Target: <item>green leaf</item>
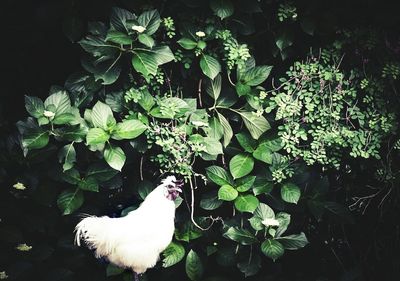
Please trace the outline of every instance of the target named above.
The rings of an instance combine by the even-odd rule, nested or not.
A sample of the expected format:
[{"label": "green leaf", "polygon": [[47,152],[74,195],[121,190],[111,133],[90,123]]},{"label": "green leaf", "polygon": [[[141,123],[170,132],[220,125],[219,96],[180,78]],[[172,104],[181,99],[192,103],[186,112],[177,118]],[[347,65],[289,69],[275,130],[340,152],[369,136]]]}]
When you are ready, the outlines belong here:
[{"label": "green leaf", "polygon": [[87,145],[94,145],[103,144],[107,141],[109,140],[109,134],[102,129],[100,128],[90,128],[88,132],[86,137],[86,141]]},{"label": "green leaf", "polygon": [[304,247],[309,243],[304,233],[302,232],[299,234],[294,234],[282,237],[277,238],[276,240],[280,242],[285,250],[297,250]]},{"label": "green leaf", "polygon": [[147,80],[149,77],[149,75],[155,75],[157,71],[158,65],[158,63],[155,55],[147,52],[141,51],[137,51],[133,57],[132,60],[132,64],[136,71],[143,74],[143,75]]},{"label": "green leaf", "polygon": [[197,47],[197,42],[191,39],[184,37],[177,41],[177,42],[181,47],[187,50],[191,50]]},{"label": "green leaf", "polygon": [[208,179],[220,186],[227,185],[233,185],[233,181],[231,177],[228,173],[228,172],[223,169],[223,168],[216,166],[211,166],[206,168],[206,172]]},{"label": "green leaf", "polygon": [[268,164],[272,164],[273,155],[272,151],[270,151],[267,145],[263,143],[262,142],[252,154],[255,159],[259,160]]},{"label": "green leaf", "polygon": [[238,154],[233,157],[229,163],[229,169],[234,179],[240,178],[247,175],[253,170],[254,164],[254,160],[250,155],[246,154]]},{"label": "green leaf", "polygon": [[95,178],[93,177],[88,177],[84,179],[83,179],[78,183],[78,187],[83,190],[95,192],[97,192],[99,191],[99,187],[97,182]]},{"label": "green leaf", "polygon": [[236,138],[243,149],[247,152],[252,153],[254,150],[256,146],[256,141],[247,133],[243,132],[235,135]]},{"label": "green leaf", "polygon": [[132,43],[133,41],[131,37],[123,32],[112,30],[110,30],[107,34],[107,36],[105,40],[108,41],[119,44],[124,45],[128,45]]},{"label": "green leaf", "polygon": [[259,200],[255,196],[251,195],[239,195],[235,200],[234,204],[236,209],[241,212],[248,212],[253,213],[257,208],[259,204]]},{"label": "green leaf", "polygon": [[285,212],[281,212],[277,214],[275,218],[279,221],[279,225],[276,231],[275,237],[280,237],[287,229],[290,223],[291,218],[290,214],[284,213]]},{"label": "green leaf", "polygon": [[72,168],[63,172],[61,176],[64,181],[71,184],[75,185],[79,183],[81,180],[79,172],[74,168]]},{"label": "green leaf", "polygon": [[143,133],[147,128],[143,123],[138,120],[132,120],[126,120],[122,122],[117,124],[115,130],[112,135],[112,138],[117,140],[128,139],[133,139],[137,137]]},{"label": "green leaf", "polygon": [[210,3],[210,7],[214,13],[216,15],[222,19],[220,20],[222,20],[230,16],[234,13],[234,8],[233,3],[229,0],[211,0]]},{"label": "green leaf", "polygon": [[282,51],[288,47],[292,46],[293,42],[292,35],[288,32],[283,31],[278,34],[275,42],[277,47],[278,47],[280,51]]},{"label": "green leaf", "polygon": [[140,34],[139,33],[138,38],[139,42],[150,48],[154,48],[152,47],[156,44],[155,43],[154,39],[150,36],[144,33]]},{"label": "green leaf", "polygon": [[202,197],[200,201],[200,207],[205,210],[214,210],[221,206],[223,202],[220,200],[218,200],[217,193],[216,191],[212,191],[202,195]]},{"label": "green leaf", "polygon": [[82,192],[78,189],[68,189],[64,191],[58,196],[57,203],[57,204],[59,208],[63,213],[63,215],[67,215],[72,213],[76,210],[82,205],[84,201],[84,197]]},{"label": "green leaf", "polygon": [[256,177],[257,176],[248,176],[241,178],[236,181],[236,187],[237,191],[241,192],[245,192],[249,190],[253,185],[255,181]]},{"label": "green leaf", "polygon": [[220,140],[224,135],[224,131],[222,126],[218,119],[214,117],[212,117],[209,121],[209,127],[207,131],[207,135],[212,138],[218,140]]},{"label": "green leaf", "polygon": [[224,133],[224,143],[223,141],[224,147],[227,147],[231,140],[233,136],[233,132],[232,128],[229,123],[227,119],[221,114],[218,111],[218,117],[223,129]]},{"label": "green leaf", "polygon": [[243,245],[250,245],[258,242],[258,241],[254,234],[253,234],[249,231],[246,229],[241,229],[237,227],[229,227],[227,231],[223,234],[224,237],[239,243]]},{"label": "green leaf", "polygon": [[111,109],[109,105],[105,104],[100,101],[98,101],[93,108],[91,114],[91,120],[94,126],[101,129],[106,130],[110,127],[116,124],[116,121],[114,117]]},{"label": "green leaf", "polygon": [[212,80],[210,79],[207,84],[206,87],[206,92],[216,101],[220,95],[222,87],[222,79],[220,74],[219,74]]},{"label": "green leaf", "polygon": [[131,30],[131,27],[127,25],[127,21],[134,20],[137,18],[136,15],[127,10],[115,7],[113,7],[111,11],[110,19],[110,23],[113,28],[121,32],[127,32]]},{"label": "green leaf", "polygon": [[194,224],[189,220],[187,221],[185,221],[185,222],[182,226],[175,230],[175,238],[180,241],[190,242],[190,241],[198,238],[202,236],[203,234],[201,230],[194,226]]},{"label": "green leaf", "polygon": [[142,96],[138,103],[139,103],[140,106],[148,112],[149,112],[151,108],[155,105],[155,101],[153,96],[151,95],[147,89],[146,88],[143,92],[142,90]]},{"label": "green leaf", "polygon": [[107,265],[106,271],[106,275],[107,277],[120,275],[121,274],[126,270],[124,269],[119,267],[110,263],[110,264]]},{"label": "green leaf", "polygon": [[236,92],[237,93],[239,97],[247,95],[251,93],[251,87],[248,85],[244,84],[240,81],[238,81],[235,86]]},{"label": "green leaf", "polygon": [[300,198],[301,192],[299,188],[299,187],[292,183],[285,183],[281,188],[281,197],[285,202],[297,204],[297,203]]},{"label": "green leaf", "polygon": [[147,51],[151,53],[155,56],[158,66],[169,62],[174,60],[175,58],[171,50],[168,46],[157,46],[150,50]]},{"label": "green leaf", "polygon": [[63,170],[65,173],[65,171],[70,169],[73,168],[74,164],[76,161],[76,152],[74,147],[74,143],[71,143],[66,145],[61,148],[58,154],[58,158],[60,163],[63,163]]},{"label": "green leaf", "polygon": [[252,86],[256,86],[264,82],[268,77],[273,67],[264,65],[265,66],[257,66],[246,71],[242,76],[240,80],[240,81],[246,85]]},{"label": "green leaf", "polygon": [[275,214],[273,210],[267,204],[261,203],[260,203],[256,210],[254,212],[254,216],[260,219],[261,220],[269,219],[273,219],[275,218]]},{"label": "green leaf", "polygon": [[44,103],[45,108],[48,108],[49,105],[53,105],[55,108],[55,112],[54,110],[55,116],[56,116],[69,111],[71,107],[71,104],[70,99],[66,91],[58,91],[47,98]]},{"label": "green leaf", "polygon": [[30,128],[25,131],[22,138],[22,146],[26,149],[30,150],[31,149],[39,149],[44,147],[48,144],[49,140],[49,132],[41,128]]},{"label": "green leaf", "polygon": [[204,270],[202,262],[200,258],[195,251],[192,250],[191,249],[186,258],[185,269],[186,269],[186,273],[190,280],[195,281],[200,280],[204,272]]},{"label": "green leaf", "polygon": [[217,140],[210,137],[205,137],[204,140],[204,144],[206,148],[206,152],[211,155],[214,155],[223,154],[223,148],[221,143]]},{"label": "green leaf", "polygon": [[76,116],[72,113],[63,113],[55,116],[55,117],[52,121],[52,123],[56,125],[60,125],[67,124],[76,120]]},{"label": "green leaf", "polygon": [[251,112],[240,112],[240,114],[245,124],[251,135],[254,139],[258,139],[262,134],[271,128],[269,122],[262,116],[258,116],[255,114]]},{"label": "green leaf", "polygon": [[262,243],[261,246],[261,250],[266,256],[270,258],[274,261],[280,257],[284,254],[284,250],[283,245],[279,242],[275,240],[269,239],[268,239]]},{"label": "green leaf", "polygon": [[105,147],[104,154],[104,158],[109,165],[113,168],[119,171],[121,171],[121,170],[124,165],[126,158],[124,151],[120,148],[120,147],[109,144]]},{"label": "green leaf", "polygon": [[119,173],[115,170],[109,167],[106,163],[102,162],[99,163],[95,163],[90,165],[87,170],[86,175],[88,177],[92,177],[96,179],[97,181],[102,182],[109,180]]},{"label": "green leaf", "polygon": [[168,246],[163,252],[163,266],[164,268],[169,267],[176,264],[182,260],[184,258],[185,254],[185,248],[179,243],[175,242],[171,242]]},{"label": "green leaf", "polygon": [[223,186],[219,188],[218,195],[218,199],[226,201],[232,201],[236,199],[238,195],[238,191],[231,186],[229,185],[223,185]]},{"label": "green leaf", "polygon": [[255,254],[251,255],[250,254],[250,258],[247,258],[243,261],[238,263],[237,266],[240,271],[245,274],[245,278],[257,274],[261,268],[261,259],[259,255]]},{"label": "green leaf", "polygon": [[266,178],[261,176],[257,176],[255,182],[254,181],[253,191],[254,195],[258,196],[259,195],[265,193],[269,193],[272,191],[273,187],[273,183]]},{"label": "green leaf", "polygon": [[36,97],[31,97],[26,95],[25,98],[25,106],[28,113],[32,116],[36,118],[43,116],[44,109],[44,104],[42,100]]},{"label": "green leaf", "polygon": [[204,74],[211,79],[213,79],[217,76],[220,71],[221,73],[221,66],[219,62],[214,58],[208,55],[203,54],[200,60],[200,66]]},{"label": "green leaf", "polygon": [[143,32],[149,35],[151,35],[155,33],[158,29],[160,25],[161,21],[159,13],[157,10],[150,10],[144,12],[139,16],[137,20],[141,27],[142,26],[146,28],[147,29]]},{"label": "green leaf", "polygon": [[142,200],[145,200],[148,194],[152,192],[154,188],[153,184],[149,181],[148,180],[144,180],[140,182],[138,186],[138,191],[139,195]]}]

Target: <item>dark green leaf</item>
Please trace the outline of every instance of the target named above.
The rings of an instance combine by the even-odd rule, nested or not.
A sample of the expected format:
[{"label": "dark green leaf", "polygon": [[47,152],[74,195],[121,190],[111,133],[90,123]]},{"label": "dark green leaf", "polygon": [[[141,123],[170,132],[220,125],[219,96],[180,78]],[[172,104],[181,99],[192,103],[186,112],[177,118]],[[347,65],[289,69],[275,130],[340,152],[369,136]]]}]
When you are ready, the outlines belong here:
[{"label": "dark green leaf", "polygon": [[82,180],[78,183],[78,187],[83,190],[95,192],[97,192],[99,191],[99,187],[97,182],[95,178],[93,177],[86,177],[88,178],[80,179]]},{"label": "dark green leaf", "polygon": [[28,113],[32,116],[36,118],[43,116],[44,108],[44,104],[42,100],[36,97],[31,97],[26,95],[25,98],[25,106]]},{"label": "dark green leaf", "polygon": [[52,121],[53,124],[57,125],[61,125],[70,123],[76,120],[76,116],[72,113],[63,113],[55,116],[55,117]]},{"label": "dark green leaf", "polygon": [[280,257],[284,254],[284,249],[282,244],[275,240],[269,239],[268,239],[262,243],[261,246],[261,250],[266,256],[270,258],[274,261]]},{"label": "dark green leaf", "polygon": [[128,45],[132,43],[133,42],[132,38],[128,35],[126,33],[114,30],[110,30],[107,34],[106,41],[108,41],[122,45]]},{"label": "dark green leaf", "polygon": [[218,201],[217,193],[216,191],[212,191],[202,195],[202,197],[200,201],[200,207],[205,210],[214,210],[221,206],[223,202],[219,200]]},{"label": "dark green leaf", "polygon": [[290,214],[284,213],[285,212],[281,212],[277,214],[275,218],[279,221],[279,225],[276,231],[275,237],[280,237],[287,229],[290,223],[291,218]]},{"label": "dark green leaf", "polygon": [[262,116],[257,116],[255,113],[251,112],[240,112],[240,114],[245,124],[251,135],[254,139],[258,139],[262,134],[271,128],[271,127],[267,120]]},{"label": "dark green leaf", "polygon": [[29,150],[32,149],[39,149],[44,147],[48,144],[49,140],[49,132],[41,128],[38,128],[34,129],[28,129],[24,132],[22,140],[22,144],[24,148]]},{"label": "dark green leaf", "polygon": [[265,177],[257,176],[255,182],[254,181],[253,194],[257,196],[264,193],[269,193],[271,192],[273,188],[273,184],[272,182],[267,180]]},{"label": "dark green leaf", "polygon": [[110,264],[107,265],[106,271],[106,275],[107,277],[114,276],[122,274],[125,270],[125,269],[118,267],[117,266],[110,263]]},{"label": "dark green leaf", "polygon": [[117,171],[111,168],[106,164],[103,162],[99,163],[97,163],[91,164],[88,168],[86,173],[87,177],[92,177],[96,179],[97,181],[101,182],[109,180],[113,177],[118,173]]},{"label": "dark green leaf", "polygon": [[132,60],[132,64],[136,71],[142,73],[143,75],[146,79],[151,75],[155,75],[157,71],[158,65],[157,59],[156,59],[155,55],[147,52],[141,51],[137,51],[133,57]]},{"label": "dark green leaf", "polygon": [[138,186],[138,192],[141,199],[144,200],[151,191],[153,191],[154,187],[152,183],[150,181],[144,180],[140,182]]},{"label": "dark green leaf", "polygon": [[185,248],[179,243],[175,242],[171,242],[168,246],[163,252],[163,266],[164,268],[169,267],[176,264],[182,260],[184,258],[185,254]]},{"label": "dark green leaf", "polygon": [[138,23],[147,29],[143,32],[149,35],[151,35],[155,33],[158,29],[160,25],[161,21],[159,13],[157,10],[149,10],[151,11],[146,11],[141,14],[138,18]]},{"label": "dark green leaf", "polygon": [[206,92],[216,101],[220,95],[222,87],[222,79],[220,74],[219,74],[212,80],[208,80],[208,82],[206,86]]},{"label": "dark green leaf", "polygon": [[81,178],[79,172],[74,168],[70,168],[72,169],[67,170],[62,174],[62,178],[64,181],[74,185],[79,183],[81,180]]},{"label": "dark green leaf", "polygon": [[233,3],[229,0],[211,0],[210,3],[210,7],[214,13],[216,15],[221,18],[221,20],[231,16],[234,12],[234,8]]},{"label": "dark green leaf", "polygon": [[237,180],[236,179],[236,184],[235,184],[237,191],[241,192],[245,192],[249,190],[253,185],[255,181],[256,177],[257,176],[245,176],[247,177],[243,177]]},{"label": "dark green leaf", "polygon": [[264,143],[261,143],[257,148],[252,154],[255,159],[259,160],[268,164],[272,164],[273,153],[269,150],[268,146]]},{"label": "dark green leaf", "polygon": [[238,263],[237,266],[239,270],[243,273],[244,273],[245,277],[253,276],[254,275],[258,273],[261,268],[261,259],[259,255],[255,254],[254,254],[250,256],[250,260],[249,258],[247,258],[243,261]]},{"label": "dark green leaf", "polygon": [[299,187],[292,183],[285,183],[281,188],[281,197],[285,202],[297,204],[297,203],[300,198],[301,192],[299,188]]},{"label": "dark green leaf", "polygon": [[227,147],[231,140],[233,136],[233,132],[232,128],[229,123],[228,121],[222,114],[218,113],[218,117],[223,129],[224,133],[223,138],[224,136],[224,147]]},{"label": "dark green leaf", "polygon": [[58,91],[47,98],[44,103],[45,108],[47,109],[49,105],[53,105],[55,108],[55,112],[54,110],[55,116],[56,116],[69,111],[71,107],[70,99],[68,95],[65,91]]},{"label": "dark green leaf", "polygon": [[218,119],[214,117],[212,117],[209,121],[209,127],[207,131],[207,135],[212,138],[218,140],[220,140],[224,135],[224,131],[222,126]]},{"label": "dark green leaf", "polygon": [[150,36],[144,33],[140,34],[139,33],[138,38],[139,42],[150,48],[152,48],[155,44],[155,43],[154,39]]},{"label": "dark green leaf", "polygon": [[177,41],[177,42],[181,47],[187,50],[191,50],[197,47],[197,42],[191,39],[184,37]]},{"label": "dark green leaf", "polygon": [[63,213],[63,215],[67,215],[72,213],[76,210],[82,205],[84,201],[84,197],[82,192],[78,189],[68,189],[64,191],[58,196],[57,203],[57,204],[59,208]]},{"label": "dark green leaf", "polygon": [[195,251],[192,250],[191,249],[186,258],[185,269],[186,269],[186,273],[190,280],[195,281],[196,281],[200,280],[203,274],[204,270],[202,262],[200,258]]},{"label": "dark green leaf", "polygon": [[220,186],[225,185],[232,185],[233,183],[232,177],[228,174],[229,173],[222,168],[217,166],[211,166],[207,168],[206,169],[207,177],[212,181],[218,185]]},{"label": "dark green leaf", "polygon": [[278,241],[282,244],[284,249],[289,250],[297,250],[304,247],[309,243],[304,233],[302,232],[299,234],[294,234],[282,237],[275,239]]},{"label": "dark green leaf", "polygon": [[136,15],[127,10],[115,7],[113,7],[111,11],[110,19],[110,23],[113,28],[121,32],[127,32],[131,30],[131,26],[128,26],[127,21],[134,20],[136,19]]},{"label": "dark green leaf", "polygon": [[237,227],[229,227],[227,231],[223,234],[224,237],[230,239],[243,245],[250,245],[258,242],[258,241],[254,234],[253,234],[249,231],[245,229],[241,229]]},{"label": "dark green leaf", "polygon": [[200,66],[204,74],[211,79],[214,79],[218,74],[221,70],[221,67],[219,61],[214,58],[208,55],[202,55],[201,59],[200,60]]},{"label": "dark green leaf", "polygon": [[264,82],[268,77],[272,69],[272,66],[268,66],[265,65],[261,66],[257,66],[251,69],[246,71],[242,76],[240,80],[243,84],[251,86],[256,86]]},{"label": "dark green leaf", "polygon": [[254,150],[256,146],[256,141],[247,133],[243,132],[235,135],[236,138],[243,149],[247,152],[252,153]]},{"label": "dark green leaf", "polygon": [[73,143],[65,145],[61,148],[58,154],[58,156],[60,163],[63,163],[63,171],[65,171],[71,169],[76,161],[76,152],[74,147],[74,143]]}]

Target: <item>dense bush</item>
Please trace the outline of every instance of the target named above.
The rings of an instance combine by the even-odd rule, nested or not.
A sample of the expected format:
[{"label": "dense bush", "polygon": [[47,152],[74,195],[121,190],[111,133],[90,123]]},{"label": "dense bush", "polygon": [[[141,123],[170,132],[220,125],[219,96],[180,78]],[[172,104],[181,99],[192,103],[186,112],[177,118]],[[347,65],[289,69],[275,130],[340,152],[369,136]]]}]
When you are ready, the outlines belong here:
[{"label": "dense bush", "polygon": [[[362,262],[362,243],[351,244],[354,228],[370,206],[376,207],[384,214],[382,223],[398,219],[398,189],[396,159],[400,147],[397,135],[397,80],[399,73],[399,45],[392,33],[380,34],[378,29],[338,27],[337,33],[327,29],[309,6],[293,2],[212,0],[208,1],[157,2],[125,8],[112,7],[107,21],[89,21],[86,32],[79,33],[78,18],[69,18],[64,26],[67,37],[82,48],[81,69],[68,77],[63,85],[51,86],[48,97],[25,96],[25,108],[30,117],[17,122],[17,131],[2,138],[1,172],[4,189],[0,235],[4,243],[1,250],[13,256],[0,271],[0,278],[24,279],[31,273],[47,280],[76,280],[95,276],[100,279],[128,280],[132,275],[111,265],[98,265],[89,252],[73,246],[72,230],[81,213],[121,216],[136,208],[162,177],[172,173],[186,181],[183,198],[177,202],[176,230],[173,241],[163,254],[161,263],[142,278],[152,280],[169,280],[173,277],[194,280],[226,280],[250,277],[261,281],[267,274],[271,280],[339,278],[328,268],[333,258],[343,267],[343,280],[363,280],[365,272]],[[323,268],[307,273],[313,266],[294,266],[303,255],[316,255],[321,249],[328,262],[318,261]],[[393,247],[382,245],[377,260],[384,261]],[[398,242],[394,231],[385,231],[385,235]],[[352,262],[347,260],[350,250],[356,256]]]}]

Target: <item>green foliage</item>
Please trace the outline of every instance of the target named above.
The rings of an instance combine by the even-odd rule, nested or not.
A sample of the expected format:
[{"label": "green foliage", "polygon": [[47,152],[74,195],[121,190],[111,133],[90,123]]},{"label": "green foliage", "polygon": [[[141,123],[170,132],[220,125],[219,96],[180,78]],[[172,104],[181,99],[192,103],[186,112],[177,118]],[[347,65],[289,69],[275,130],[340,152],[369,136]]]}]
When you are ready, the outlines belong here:
[{"label": "green foliage", "polygon": [[[88,34],[78,42],[85,52],[82,61],[83,71],[70,76],[63,87],[53,86],[46,100],[35,97],[25,96],[25,108],[30,117],[17,123],[21,139],[20,144],[27,163],[36,157],[49,155],[40,178],[48,183],[32,190],[42,200],[48,199],[39,192],[44,189],[49,198],[45,205],[57,205],[66,220],[81,210],[102,209],[112,205],[114,215],[124,216],[130,210],[134,210],[154,187],[159,178],[172,174],[185,179],[185,205],[178,201],[174,240],[162,254],[162,267],[178,266],[185,258],[185,273],[190,280],[222,280],[207,274],[214,261],[234,274],[242,272],[246,277],[256,275],[264,264],[278,263],[288,250],[299,250],[308,244],[307,236],[315,231],[314,219],[321,222],[326,212],[347,223],[352,221],[347,208],[327,198],[329,184],[323,185],[313,177],[326,179],[324,172],[331,167],[340,168],[352,158],[381,158],[382,144],[396,128],[395,115],[383,97],[385,87],[379,79],[397,80],[399,74],[397,63],[387,62],[376,76],[369,76],[356,68],[347,69],[338,62],[344,50],[344,42],[338,41],[322,50],[317,60],[314,55],[303,62],[295,62],[282,78],[277,78],[287,67],[281,60],[287,59],[297,42],[291,29],[280,28],[286,24],[299,25],[308,36],[312,36],[316,27],[312,20],[300,15],[292,2],[279,3],[278,7],[257,1],[247,2],[245,11],[233,1],[211,0],[203,5],[205,17],[199,13],[161,17],[157,10],[145,10],[137,14],[121,8],[112,8],[109,23],[93,22],[88,25]],[[268,36],[254,34],[254,22],[245,19],[250,15],[262,13],[265,6],[275,13],[267,27],[270,53],[256,45]],[[395,182],[396,174],[386,167],[376,170],[376,178],[382,183]],[[15,191],[22,193],[31,182],[22,180],[13,184]],[[106,270],[107,276],[121,275],[124,271],[109,265]],[[373,49],[377,43],[373,36],[369,36],[367,49]],[[44,188],[55,185],[52,178],[58,179],[57,188],[50,191]],[[187,194],[195,193],[192,206]],[[252,52],[262,64],[257,65]],[[398,150],[400,145],[398,140],[393,147]],[[295,57],[306,57],[303,52]],[[256,41],[246,36],[252,34]],[[132,201],[133,193],[138,199]]]}]

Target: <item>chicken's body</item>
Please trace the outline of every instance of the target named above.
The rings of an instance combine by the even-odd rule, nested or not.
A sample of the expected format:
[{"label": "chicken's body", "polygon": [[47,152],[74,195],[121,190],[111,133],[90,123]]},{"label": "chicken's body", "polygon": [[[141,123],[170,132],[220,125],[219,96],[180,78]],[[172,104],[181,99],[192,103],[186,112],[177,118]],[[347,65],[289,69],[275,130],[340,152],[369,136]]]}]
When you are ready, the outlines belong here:
[{"label": "chicken's body", "polygon": [[120,267],[126,268],[130,268],[135,272],[139,274],[154,266],[159,259],[159,255],[171,242],[174,230],[175,205],[173,200],[177,197],[170,198],[169,195],[167,185],[171,186],[170,182],[174,182],[175,190],[180,189],[175,186],[175,177],[168,177],[164,182],[150,193],[145,199],[138,209],[130,212],[127,216],[119,218],[110,218],[106,216],[100,217],[88,217],[82,220],[76,227],[76,243],[80,246],[80,239],[84,240],[87,244],[89,248],[94,249],[97,257],[105,257],[112,263]]}]

